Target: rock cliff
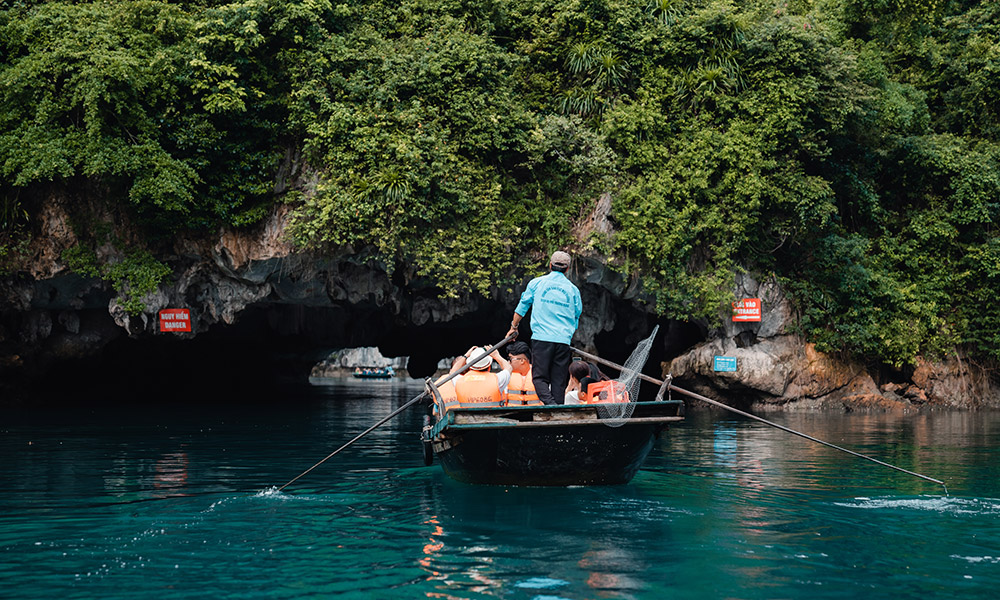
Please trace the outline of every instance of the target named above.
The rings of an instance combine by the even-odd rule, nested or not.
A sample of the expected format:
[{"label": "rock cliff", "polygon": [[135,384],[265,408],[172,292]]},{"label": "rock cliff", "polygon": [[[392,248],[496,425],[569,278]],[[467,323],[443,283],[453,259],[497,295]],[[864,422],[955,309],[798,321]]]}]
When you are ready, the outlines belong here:
[{"label": "rock cliff", "polygon": [[363,367],[392,367],[396,376],[407,376],[406,369],[408,357],[385,358],[375,347],[362,347],[335,351],[312,368],[309,374],[310,378],[326,378],[347,376],[351,375],[356,368]]},{"label": "rock cliff", "polygon": [[[0,278],[0,368],[7,388],[58,373],[63,365],[87,358],[127,358],[151,350],[160,361],[188,353],[199,344],[240,339],[240,344],[226,343],[225,352],[271,352],[276,347],[306,349],[304,359],[310,366],[334,349],[372,346],[388,357],[410,356],[408,370],[413,377],[433,374],[441,357],[456,356],[472,345],[486,345],[504,337],[523,282],[510,292],[497,287],[487,297],[462,294],[448,299],[407,265],[388,265],[350,248],[335,256],[319,256],[297,250],[284,239],[289,210],[279,205],[262,223],[250,229],[220,229],[216,234],[172,239],[168,245],[153,249],[157,259],[169,266],[172,274],[154,292],[142,298],[146,308],[138,315],[127,314],[122,297],[106,281],[72,272],[62,258],[65,250],[77,244],[67,198],[54,195],[45,202],[27,259],[15,275]],[[581,347],[622,353],[646,335],[656,321],[635,282],[628,280],[595,257],[580,256],[570,275],[579,285],[587,309],[580,323],[576,341]],[[158,312],[169,307],[190,309],[192,333],[160,333]],[[92,208],[90,217],[113,229],[117,238],[135,238],[134,230],[123,215],[111,214]],[[98,259],[114,261],[119,250],[108,244],[97,249]],[[526,339],[530,332],[525,324],[521,333]]]},{"label": "rock cliff", "polygon": [[[189,360],[190,369],[201,366],[224,353],[233,354],[238,369],[248,364],[238,357],[300,351],[307,369],[337,348],[376,347],[386,357],[409,356],[408,372],[416,378],[434,373],[440,359],[502,338],[524,282],[509,292],[497,286],[488,297],[465,295],[448,299],[406,265],[387,265],[348,248],[337,256],[318,256],[296,250],[284,237],[290,209],[279,204],[263,222],[250,229],[222,229],[211,235],[177,238],[155,249],[157,258],[169,266],[173,274],[145,299],[142,314],[128,315],[121,298],[107,282],[73,273],[62,259],[63,251],[77,243],[65,197],[54,195],[44,201],[27,258],[16,274],[0,278],[0,380],[9,399],[15,390],[59,372],[65,365],[84,360],[124,363],[107,376],[118,378],[123,370],[138,369],[143,351],[167,361],[182,355],[214,358]],[[757,323],[732,323],[726,313],[719,328],[659,319],[636,281],[608,266],[598,255],[578,255],[570,275],[580,288],[586,308],[573,344],[620,362],[657,323],[664,332],[649,359],[673,374],[677,384],[731,403],[763,408],[814,408],[906,410],[922,407],[1000,407],[1000,391],[990,374],[956,355],[942,362],[921,362],[912,372],[885,374],[820,352],[792,332],[794,310],[777,285],[740,276],[735,296],[763,298],[762,320]],[[189,308],[192,320],[192,333],[160,333],[157,313],[164,308]],[[574,232],[582,242],[590,231],[607,229],[607,198],[602,198]],[[119,237],[136,239],[126,217],[95,208],[91,216],[115,229]],[[713,371],[714,356],[736,357],[738,370],[730,373]],[[119,250],[108,244],[98,249],[99,257],[112,260]],[[209,341],[217,345],[200,353],[189,350]]]},{"label": "rock cliff", "polygon": [[[666,368],[680,385],[709,396],[722,397],[757,410],[780,408],[907,411],[928,407],[974,408],[1000,408],[1000,388],[986,370],[976,368],[956,355],[941,361],[921,360],[911,373],[902,370],[885,374],[873,372],[855,361],[842,359],[817,351],[815,346],[791,332],[794,319],[792,306],[776,284],[758,282],[746,275],[737,278],[737,297],[763,299],[761,322],[734,323],[723,314],[723,327],[709,333],[708,339],[672,360]],[[735,372],[715,372],[713,363],[716,356],[735,357],[738,367]]]}]

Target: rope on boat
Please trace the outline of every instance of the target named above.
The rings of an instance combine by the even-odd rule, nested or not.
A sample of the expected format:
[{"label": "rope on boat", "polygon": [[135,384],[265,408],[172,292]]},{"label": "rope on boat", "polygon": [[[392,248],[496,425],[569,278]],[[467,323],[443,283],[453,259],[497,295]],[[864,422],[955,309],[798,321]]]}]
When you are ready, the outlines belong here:
[{"label": "rope on boat", "polygon": [[[756,415],[740,410],[704,396],[675,386],[670,383],[672,376],[666,381],[659,380],[644,374],[639,374],[640,379],[657,385],[664,386],[669,390],[700,400],[709,404],[777,428],[792,434],[846,453],[907,474],[941,485],[944,489],[946,497],[948,493],[947,486],[943,481],[890,464],[874,458],[833,444],[760,417]],[[586,358],[622,371],[622,366],[592,354],[570,347],[574,352]]]},{"label": "rope on boat", "polygon": [[[375,424],[334,451],[311,467],[280,487],[277,491],[281,491],[319,466],[346,448],[362,438],[410,407],[427,397],[428,392],[424,391],[406,403],[395,410]],[[467,360],[465,365],[457,371],[448,375],[435,385],[439,386],[468,370],[471,366],[494,351],[506,345],[516,338],[517,333],[513,333],[496,344],[483,350],[483,354]]]}]

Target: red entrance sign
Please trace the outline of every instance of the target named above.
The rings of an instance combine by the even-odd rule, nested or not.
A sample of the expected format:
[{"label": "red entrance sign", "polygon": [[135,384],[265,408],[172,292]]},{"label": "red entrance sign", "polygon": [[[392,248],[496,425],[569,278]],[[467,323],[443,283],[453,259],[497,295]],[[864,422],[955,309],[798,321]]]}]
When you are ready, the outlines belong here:
[{"label": "red entrance sign", "polygon": [[757,322],[761,321],[761,312],[762,302],[760,298],[747,298],[732,303],[733,313],[732,322]]},{"label": "red entrance sign", "polygon": [[191,326],[190,313],[189,309],[164,309],[159,312],[160,324],[160,332],[192,332]]}]

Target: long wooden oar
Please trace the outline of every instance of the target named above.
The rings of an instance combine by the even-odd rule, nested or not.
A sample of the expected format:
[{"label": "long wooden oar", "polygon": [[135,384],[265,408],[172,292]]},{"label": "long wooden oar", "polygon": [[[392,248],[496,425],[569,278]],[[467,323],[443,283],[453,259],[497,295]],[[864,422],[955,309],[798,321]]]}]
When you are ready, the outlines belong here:
[{"label": "long wooden oar", "polygon": [[[393,418],[408,408],[424,399],[429,392],[424,391],[386,416],[375,424],[357,436],[334,451],[311,467],[282,486],[277,491],[281,491],[337,454]],[[483,353],[473,358],[468,359],[462,368],[444,378],[435,385],[439,386],[463,373],[474,364],[494,351],[504,346],[516,338],[516,333],[512,333],[501,341],[483,351]]]},{"label": "long wooden oar", "polygon": [[[947,487],[944,482],[882,461],[833,444],[743,411],[696,393],[668,384],[669,389],[712,405],[768,425],[809,440],[875,463],[943,486],[946,495],[948,495]],[[613,368],[623,372],[625,367],[575,348],[570,348],[576,353],[586,358]],[[639,378],[648,382],[663,386],[665,382],[640,373]]]}]

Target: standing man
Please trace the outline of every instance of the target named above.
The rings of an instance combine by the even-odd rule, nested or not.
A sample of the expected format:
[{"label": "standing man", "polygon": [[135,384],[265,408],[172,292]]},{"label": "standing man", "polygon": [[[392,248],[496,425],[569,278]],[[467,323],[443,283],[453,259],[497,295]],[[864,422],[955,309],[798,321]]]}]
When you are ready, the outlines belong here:
[{"label": "standing man", "polygon": [[577,327],[582,310],[582,302],[579,290],[565,275],[571,263],[571,258],[566,252],[556,251],[550,259],[550,274],[530,280],[514,313],[508,335],[516,333],[521,320],[528,310],[532,310],[530,324],[532,331],[531,350],[533,383],[539,399],[546,405],[563,404],[568,378],[568,370],[572,357],[569,345]]}]

